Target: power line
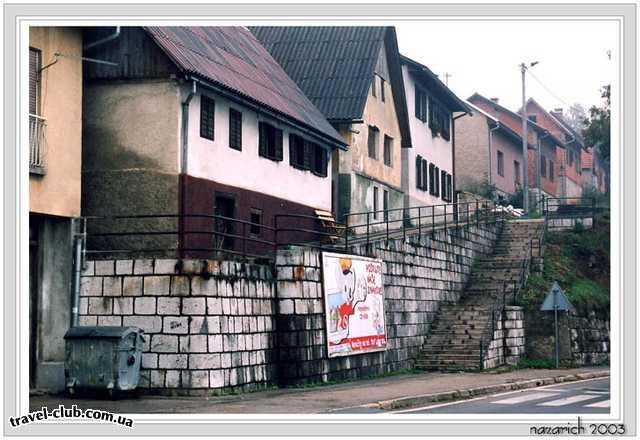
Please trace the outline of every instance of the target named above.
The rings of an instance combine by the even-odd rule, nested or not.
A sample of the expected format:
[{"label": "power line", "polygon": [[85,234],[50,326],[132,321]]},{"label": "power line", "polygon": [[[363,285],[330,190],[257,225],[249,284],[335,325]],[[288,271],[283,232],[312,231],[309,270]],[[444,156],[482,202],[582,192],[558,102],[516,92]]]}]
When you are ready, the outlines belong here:
[{"label": "power line", "polygon": [[572,104],[570,104],[565,100],[561,98],[556,94],[549,88],[538,78],[534,75],[530,69],[527,69],[528,72],[535,81],[541,86],[552,96],[556,99],[561,102],[568,107],[571,107]]}]

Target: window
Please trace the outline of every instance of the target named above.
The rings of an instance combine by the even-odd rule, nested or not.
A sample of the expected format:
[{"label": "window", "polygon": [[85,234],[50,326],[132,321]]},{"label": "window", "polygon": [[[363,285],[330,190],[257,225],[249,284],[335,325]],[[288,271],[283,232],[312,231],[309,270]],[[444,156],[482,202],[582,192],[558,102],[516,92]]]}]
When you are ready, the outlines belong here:
[{"label": "window", "polygon": [[498,150],[497,153],[497,169],[498,175],[505,177],[504,176],[504,156],[502,152]]},{"label": "window", "polygon": [[415,91],[415,117],[423,122],[427,122],[427,96],[425,92],[416,86]]},{"label": "window", "polygon": [[392,157],[393,143],[393,139],[385,134],[384,139],[384,164],[387,166],[391,167],[392,165]]},{"label": "window", "polygon": [[200,103],[200,137],[214,141],[215,116],[215,104],[214,100],[206,96],[202,95]]},{"label": "window", "polygon": [[429,177],[428,172],[428,164],[427,160],[423,159],[422,160],[422,181],[421,185],[423,190],[426,191],[428,190],[428,181]]},{"label": "window", "polygon": [[368,131],[368,156],[373,159],[377,159],[377,152],[378,136],[379,132],[378,128],[373,126],[369,126]]},{"label": "window", "polygon": [[549,160],[549,178],[552,182],[554,179],[554,165],[553,161]]},{"label": "window", "polygon": [[389,202],[389,193],[387,190],[383,190],[383,200],[384,220],[388,222],[389,216],[388,217]]},{"label": "window", "polygon": [[440,171],[439,167],[435,167],[434,170],[434,179],[435,187],[434,194],[437,198],[439,196],[440,192],[440,182],[438,177],[440,172]]},{"label": "window", "polygon": [[445,140],[450,140],[450,113],[432,99],[429,97],[429,127],[432,133],[432,136],[436,136],[440,135]]},{"label": "window", "polygon": [[440,175],[441,173],[441,196],[442,200],[446,201],[448,196],[447,185],[447,174],[445,170],[441,170]]},{"label": "window", "polygon": [[447,201],[451,202],[452,200],[452,189],[453,191],[452,182],[452,176],[451,174],[447,174]]},{"label": "window", "polygon": [[300,136],[294,134],[290,134],[289,141],[290,165],[295,168],[302,169],[308,169],[309,167],[308,163],[305,165],[305,144],[304,139]]},{"label": "window", "polygon": [[572,150],[568,150],[567,152],[568,160],[568,164],[570,168],[573,165],[574,161],[573,152]]},{"label": "window", "polygon": [[423,159],[419,154],[416,158],[415,165],[416,167],[415,172],[415,176],[416,188],[420,189],[424,189],[422,185],[423,185],[422,164]]},{"label": "window", "polygon": [[259,156],[267,158],[276,161],[282,161],[283,157],[282,146],[282,130],[279,129],[265,122],[259,122]]},{"label": "window", "polygon": [[385,102],[385,81],[381,76],[380,78],[380,93],[382,102]]},{"label": "window", "polygon": [[262,216],[262,210],[260,210],[255,208],[251,208],[250,213],[250,221],[249,234],[253,236],[257,236],[261,234]]},{"label": "window", "polygon": [[540,169],[540,173],[542,177],[546,177],[547,174],[546,171],[547,166],[546,168],[547,163],[546,158],[543,154],[541,157]]},{"label": "window", "polygon": [[242,113],[234,109],[230,108],[229,111],[229,147],[238,150],[242,151]]},{"label": "window", "polygon": [[435,165],[431,162],[428,166],[429,190],[431,195],[435,195],[435,192],[436,188],[434,179],[435,173]]},{"label": "window", "polygon": [[319,144],[309,143],[309,149],[311,150],[313,159],[312,170],[313,173],[320,176],[325,177],[327,176],[327,166],[328,168],[327,152]]},{"label": "window", "polygon": [[41,83],[40,79],[41,71],[40,73],[42,59],[41,50],[30,48],[29,51],[29,113],[33,115],[39,115],[40,111],[39,107],[40,103]]},{"label": "window", "polygon": [[521,183],[520,170],[520,164],[518,161],[514,161],[514,181],[516,185],[519,185]]},{"label": "window", "polygon": [[530,121],[534,123],[537,123],[537,115],[528,115],[529,122]]},{"label": "window", "polygon": [[375,73],[374,74],[373,79],[371,87],[371,92],[373,97],[376,97],[377,95],[377,80],[376,82],[377,77]]},{"label": "window", "polygon": [[378,188],[374,186],[373,189],[373,218],[376,219],[378,218],[378,209],[379,211],[378,202]]}]

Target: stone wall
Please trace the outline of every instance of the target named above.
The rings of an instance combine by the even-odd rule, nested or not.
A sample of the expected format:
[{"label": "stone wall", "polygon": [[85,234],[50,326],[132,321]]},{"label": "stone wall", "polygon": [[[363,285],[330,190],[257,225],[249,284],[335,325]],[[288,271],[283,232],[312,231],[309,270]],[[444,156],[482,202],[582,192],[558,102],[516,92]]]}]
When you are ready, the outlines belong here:
[{"label": "stone wall", "polygon": [[525,343],[524,312],[522,307],[512,306],[506,306],[504,312],[498,312],[495,317],[493,338],[483,356],[483,368],[487,369],[497,367],[504,364],[515,365],[525,353]]},{"label": "stone wall", "polygon": [[[560,312],[558,316],[559,330],[559,356],[561,362],[579,365],[595,365],[608,362],[610,349],[609,332],[610,326],[608,317],[592,312],[585,316]],[[527,337],[527,357],[534,359],[555,359],[555,341],[554,318],[553,312],[543,312],[536,310],[527,310],[525,318]]]},{"label": "stone wall", "polygon": [[154,393],[170,394],[177,393],[196,395],[209,394],[212,389],[235,389],[247,391],[271,385],[275,382],[276,368],[274,307],[275,285],[271,267],[228,261],[184,260],[182,265],[171,259],[122,260],[89,261],[81,279],[80,325],[138,326],[144,330],[145,336],[140,387]]},{"label": "stone wall", "polygon": [[553,231],[565,230],[574,228],[576,224],[580,223],[586,229],[592,228],[593,224],[593,217],[573,217],[571,218],[550,218],[547,222],[547,226],[548,230]]},{"label": "stone wall", "polygon": [[381,240],[370,245],[360,244],[350,247],[348,253],[382,259],[387,339],[387,351],[332,358],[327,357],[323,294],[321,280],[321,252],[316,249],[293,247],[278,252],[276,263],[278,281],[277,316],[278,343],[281,364],[280,379],[282,383],[291,384],[359,378],[412,367],[441,304],[458,300],[476,258],[490,249],[499,230],[499,224],[437,231],[432,233],[408,237],[406,242],[401,239]]}]

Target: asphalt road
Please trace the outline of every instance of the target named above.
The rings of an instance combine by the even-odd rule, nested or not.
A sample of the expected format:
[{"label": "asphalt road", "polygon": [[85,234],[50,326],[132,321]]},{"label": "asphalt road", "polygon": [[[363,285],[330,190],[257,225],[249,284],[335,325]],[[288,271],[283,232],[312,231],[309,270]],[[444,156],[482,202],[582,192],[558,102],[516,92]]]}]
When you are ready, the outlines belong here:
[{"label": "asphalt road", "polygon": [[463,401],[431,405],[423,407],[393,411],[398,414],[423,413],[427,414],[460,413],[470,414],[485,413],[534,414],[554,413],[559,414],[606,414],[610,412],[610,385],[609,378],[567,383],[492,395]]}]

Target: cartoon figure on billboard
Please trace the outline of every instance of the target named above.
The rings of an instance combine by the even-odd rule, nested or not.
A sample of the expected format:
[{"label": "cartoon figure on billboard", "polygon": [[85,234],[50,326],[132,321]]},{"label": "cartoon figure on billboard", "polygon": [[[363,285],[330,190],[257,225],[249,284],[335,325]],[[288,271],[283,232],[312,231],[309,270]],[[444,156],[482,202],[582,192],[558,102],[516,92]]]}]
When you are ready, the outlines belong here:
[{"label": "cartoon figure on billboard", "polygon": [[335,344],[339,344],[349,336],[349,327],[350,317],[355,313],[356,305],[361,302],[366,300],[367,292],[367,287],[365,282],[359,280],[353,268],[353,264],[351,258],[341,258],[336,272],[337,292],[333,294],[329,295],[330,309],[330,341]]}]

